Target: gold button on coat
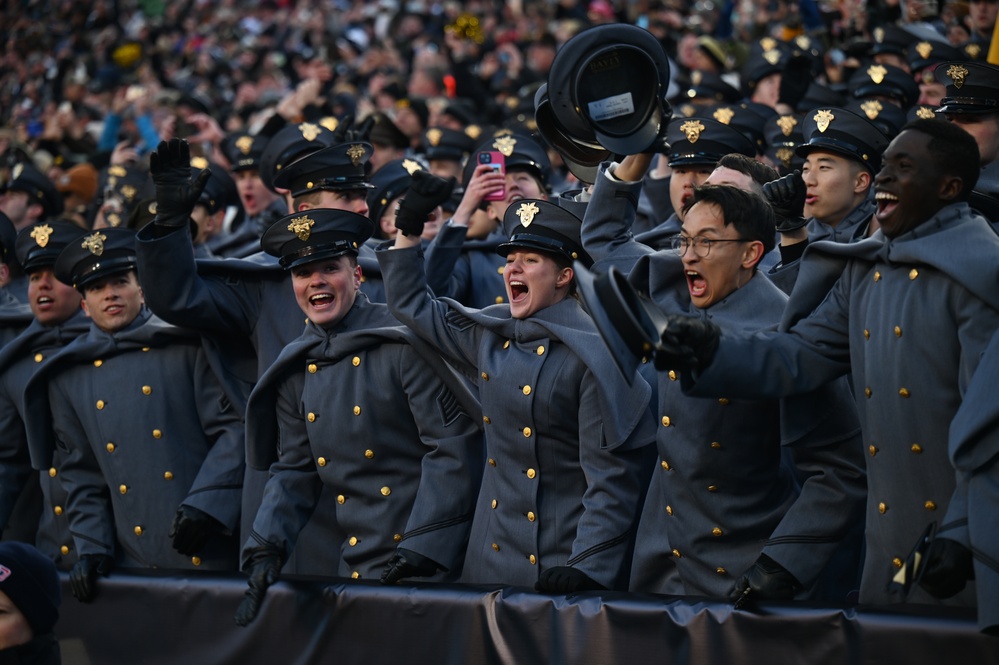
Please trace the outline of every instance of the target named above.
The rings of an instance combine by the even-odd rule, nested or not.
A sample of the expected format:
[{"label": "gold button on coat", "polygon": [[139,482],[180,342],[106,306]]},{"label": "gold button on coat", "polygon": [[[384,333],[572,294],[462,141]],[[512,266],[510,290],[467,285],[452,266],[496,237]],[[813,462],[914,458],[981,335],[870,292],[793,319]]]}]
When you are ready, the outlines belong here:
[{"label": "gold button on coat", "polygon": [[357,356],[356,356],[352,358],[352,365],[355,367],[359,366],[361,362],[361,359]]},{"label": "gold button on coat", "polygon": [[497,552],[500,551],[500,548],[498,544],[496,543],[492,543],[492,549]]},{"label": "gold button on coat", "polygon": [[712,529],[712,535],[717,537],[723,535],[723,531],[720,527],[716,527]]},{"label": "gold button on coat", "polygon": [[666,513],[670,516],[674,515],[673,514],[673,510],[671,506],[667,504],[666,509]]},{"label": "gold button on coat", "polygon": [[676,381],[677,379],[677,375],[675,371],[673,370],[669,370],[668,374],[668,378],[672,381]]},{"label": "gold button on coat", "polygon": [[345,496],[341,494],[337,496],[337,502],[342,505],[345,501]]},{"label": "gold button on coat", "polygon": [[491,419],[487,416],[483,416],[483,421],[485,424],[489,424],[491,423]]},{"label": "gold button on coat", "polygon": [[532,390],[530,385],[529,387],[529,385],[523,387],[523,393],[525,396],[530,395]]},{"label": "gold button on coat", "polygon": [[154,429],[152,432],[152,436],[157,439],[163,438],[162,437],[162,431],[158,429]]},{"label": "gold button on coat", "polygon": [[310,363],[307,368],[308,372],[313,374],[317,372],[318,369],[316,364],[314,363]]},{"label": "gold button on coat", "polygon": [[501,304],[504,302],[504,298],[501,296],[497,296],[495,299],[495,304]]},{"label": "gold button on coat", "polygon": [[671,419],[667,416],[663,416],[661,420],[663,426],[668,427],[669,427],[671,423]]},{"label": "gold button on coat", "polygon": [[113,453],[115,449],[115,445],[110,442],[106,444],[106,449],[108,453]]},{"label": "gold button on coat", "polygon": [[672,549],[672,554],[677,558],[681,558],[681,554],[679,550],[677,549]]},{"label": "gold button on coat", "polygon": [[70,549],[68,546],[64,545],[60,547],[60,553],[64,555],[68,555]]},{"label": "gold button on coat", "polygon": [[730,402],[729,398],[726,398],[722,397],[724,398],[719,398],[718,403],[721,405],[728,405]]},{"label": "gold button on coat", "polygon": [[136,536],[141,536],[143,532],[143,530],[141,526],[135,526],[134,528],[134,532]]},{"label": "gold button on coat", "polygon": [[537,561],[536,556],[532,554],[532,555],[529,556],[529,560],[532,565],[535,565]]},{"label": "gold button on coat", "polygon": [[152,390],[150,386],[146,385],[141,388],[142,393],[147,396],[151,394]]},{"label": "gold button on coat", "polygon": [[351,574],[351,578],[354,579],[359,579],[360,577],[359,572],[357,571],[353,571]]},{"label": "gold button on coat", "polygon": [[865,387],[864,393],[866,398],[870,398],[872,394],[872,391],[870,387]]},{"label": "gold button on coat", "polygon": [[49,473],[50,477],[55,477],[57,474],[57,470],[54,466],[49,469]]},{"label": "gold button on coat", "polygon": [[364,454],[367,459],[373,459],[375,455],[374,451],[369,449],[367,449]]},{"label": "gold button on coat", "polygon": [[317,462],[318,466],[322,467],[326,467],[327,461],[324,457],[318,457]]},{"label": "gold button on coat", "polygon": [[201,558],[196,556],[193,556],[191,560],[193,565],[196,566],[200,566],[202,562]]},{"label": "gold button on coat", "polygon": [[523,434],[525,437],[529,437],[532,435],[532,431],[530,427],[525,427],[523,430]]},{"label": "gold button on coat", "polygon": [[878,507],[879,513],[883,514],[886,513],[887,509],[888,509],[886,503],[882,502],[881,501],[878,505]]},{"label": "gold button on coat", "polygon": [[527,477],[530,479],[532,479],[536,477],[536,470],[532,468],[529,468],[526,473]]},{"label": "gold button on coat", "polygon": [[873,278],[875,282],[879,282],[881,278],[881,273],[878,271],[876,271]]},{"label": "gold button on coat", "polygon": [[495,499],[494,498],[491,502],[491,505],[492,509],[496,509],[498,504],[497,500]]},{"label": "gold button on coat", "polygon": [[488,464],[491,466],[495,467],[496,466],[496,462],[495,459],[491,458],[488,459]]},{"label": "gold button on coat", "polygon": [[482,380],[487,381],[489,380],[489,377],[487,373],[485,372],[481,372],[480,377],[481,375]]},{"label": "gold button on coat", "polygon": [[349,538],[349,545],[353,547],[357,545],[358,540],[357,538],[353,536]]},{"label": "gold button on coat", "polygon": [[164,473],[164,478],[167,480],[171,480],[175,477],[174,476],[171,471],[168,471]]},{"label": "gold button on coat", "polygon": [[360,415],[361,411],[361,407],[357,405],[356,404],[353,408],[353,413],[355,416]]},{"label": "gold button on coat", "polygon": [[536,514],[530,511],[527,514],[527,518],[530,522],[534,522],[536,519]]},{"label": "gold button on coat", "polygon": [[869,453],[871,457],[873,457],[877,454],[878,450],[877,446],[871,445],[869,447]]},{"label": "gold button on coat", "polygon": [[899,395],[904,398],[909,398],[910,394],[909,390],[903,387],[899,389]]},{"label": "gold button on coat", "polygon": [[671,467],[670,468],[670,464],[667,461],[663,460],[661,462],[661,466],[664,470],[669,471]]},{"label": "gold button on coat", "polygon": [[894,329],[894,333],[897,337],[901,337],[902,335],[902,330],[900,326],[895,326]]},{"label": "gold button on coat", "polygon": [[920,444],[912,444],[911,448],[910,448],[912,453],[917,454],[921,454],[922,450],[922,448]]},{"label": "gold button on coat", "polygon": [[391,493],[391,489],[387,486],[385,486],[381,488],[380,492],[382,495],[388,497]]},{"label": "gold button on coat", "polygon": [[128,493],[128,488],[126,485],[122,484],[121,486],[120,484],[119,490],[120,494],[124,495]]},{"label": "gold button on coat", "polygon": [[712,442],[709,446],[713,449],[721,449],[722,445],[718,442]]},{"label": "gold button on coat", "polygon": [[914,280],[918,277],[918,273],[919,274],[917,269],[913,268],[909,273],[909,278],[910,280]]},{"label": "gold button on coat", "polygon": [[505,350],[508,349],[511,343],[511,342],[509,339],[505,341],[502,348]]},{"label": "gold button on coat", "polygon": [[723,567],[719,567],[717,568],[716,569],[716,573],[722,575],[726,574],[727,570]]},{"label": "gold button on coat", "polygon": [[540,356],[544,354],[545,352],[545,348],[543,345],[539,345],[536,350],[537,355]]},{"label": "gold button on coat", "polygon": [[710,492],[716,492],[718,489],[718,487],[714,485],[709,485],[706,489]]},{"label": "gold button on coat", "polygon": [[103,363],[103,361],[99,359],[95,360],[93,362],[94,367],[101,367]]},{"label": "gold button on coat", "polygon": [[98,410],[102,410],[105,406],[105,402],[102,400],[98,400],[96,403],[96,407]]},{"label": "gold button on coat", "polygon": [[499,266],[497,269],[498,274],[504,274],[505,270],[505,266]]},{"label": "gold button on coat", "polygon": [[39,353],[35,353],[34,360],[36,363],[40,363],[43,359],[43,354]]},{"label": "gold button on coat", "polygon": [[924,505],[925,509],[930,511],[934,511],[936,510],[936,506],[935,502],[931,501],[926,501]]},{"label": "gold button on coat", "polygon": [[895,568],[900,568],[903,566],[903,562],[901,558],[897,557],[896,557],[892,559],[892,563]]},{"label": "gold button on coat", "polygon": [[863,334],[866,340],[869,340],[870,338],[870,331],[867,329],[866,328],[863,332]]},{"label": "gold button on coat", "polygon": [[401,542],[402,538],[402,534],[394,534],[393,537],[393,541],[396,542]]},{"label": "gold button on coat", "polygon": [[308,422],[314,422],[316,419],[316,414],[312,412],[307,413],[307,418]]},{"label": "gold button on coat", "polygon": [[55,506],[53,509],[54,514],[58,516],[63,514],[63,508],[60,506]]}]

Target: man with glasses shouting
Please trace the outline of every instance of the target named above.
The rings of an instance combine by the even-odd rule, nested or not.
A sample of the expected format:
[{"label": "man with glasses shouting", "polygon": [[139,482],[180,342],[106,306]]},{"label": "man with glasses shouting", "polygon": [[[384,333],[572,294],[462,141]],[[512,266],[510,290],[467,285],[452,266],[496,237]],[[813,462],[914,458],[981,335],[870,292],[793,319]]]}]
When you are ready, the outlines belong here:
[{"label": "man with glasses shouting", "polygon": [[[856,584],[859,562],[855,525],[862,522],[865,482],[857,416],[844,382],[794,400],[694,398],[683,395],[677,371],[658,371],[658,457],[639,525],[630,589],[637,591],[734,599],[739,606],[757,599],[821,598],[840,602]],[[657,252],[633,240],[628,233],[649,155],[630,155],[620,163],[601,166],[583,224],[584,247],[595,258],[630,272],[629,281],[663,310],[709,319],[726,331],[756,331],[775,327],[784,311],[786,296],[756,269],[762,257],[775,246],[775,215],[759,194],[725,185],[698,186],[683,209],[681,229],[666,249]]]}]

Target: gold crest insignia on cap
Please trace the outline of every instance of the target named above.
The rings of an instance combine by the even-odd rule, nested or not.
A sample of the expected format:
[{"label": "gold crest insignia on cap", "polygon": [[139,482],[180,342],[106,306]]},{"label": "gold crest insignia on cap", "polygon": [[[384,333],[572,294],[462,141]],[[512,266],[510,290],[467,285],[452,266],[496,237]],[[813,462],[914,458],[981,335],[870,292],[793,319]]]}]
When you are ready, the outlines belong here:
[{"label": "gold crest insignia on cap", "polygon": [[13,167],[11,174],[12,180],[18,179],[21,175],[23,171],[23,164],[19,163]]},{"label": "gold crest insignia on cap", "polygon": [[157,201],[153,201],[148,204],[147,210],[150,215],[156,215],[157,211]]},{"label": "gold crest insignia on cap", "polygon": [[807,50],[811,49],[812,45],[811,41],[806,35],[800,35],[794,39],[795,43],[799,48],[803,50]]},{"label": "gold crest insignia on cap", "polygon": [[320,127],[312,123],[305,122],[299,125],[298,128],[304,138],[308,141],[313,141],[322,133]]},{"label": "gold crest insignia on cap", "polygon": [[969,72],[967,68],[962,65],[952,65],[947,69],[946,73],[953,81],[956,88],[960,89],[963,85]]},{"label": "gold crest insignia on cap", "polygon": [[354,144],[347,149],[347,154],[350,159],[353,166],[359,165],[361,159],[365,153],[364,147],[359,144]]},{"label": "gold crest insignia on cap", "polygon": [[46,247],[48,243],[53,230],[48,224],[41,224],[34,227],[30,234],[30,237],[35,240],[36,244],[42,248]]},{"label": "gold crest insignia on cap", "polygon": [[528,227],[533,221],[535,216],[540,213],[540,210],[534,202],[522,203],[516,212],[523,227]]},{"label": "gold crest insignia on cap", "polygon": [[120,177],[124,177],[128,174],[125,168],[119,165],[115,165],[108,168],[108,174],[111,176]]},{"label": "gold crest insignia on cap", "polygon": [[417,171],[424,170],[421,164],[411,159],[403,159],[402,166],[411,176]]},{"label": "gold crest insignia on cap", "polygon": [[121,219],[119,213],[111,213],[107,215],[106,220],[105,220],[110,227],[115,228],[119,227],[121,224]]},{"label": "gold crest insignia on cap", "polygon": [[930,42],[926,41],[920,41],[915,47],[916,52],[920,55],[921,58],[926,59],[930,56],[933,51],[933,46]]},{"label": "gold crest insignia on cap", "polygon": [[132,201],[137,193],[137,189],[131,185],[122,185],[120,192],[124,198],[128,201]]},{"label": "gold crest insignia on cap", "polygon": [[436,147],[439,146],[441,140],[443,136],[443,132],[437,128],[433,128],[427,131],[426,136],[429,145]]},{"label": "gold crest insignia on cap", "polygon": [[235,145],[240,152],[245,155],[249,154],[253,146],[254,141],[251,136],[242,136],[236,140]]},{"label": "gold crest insignia on cap", "polygon": [[763,59],[767,61],[771,65],[776,65],[779,61],[781,57],[780,51],[776,50],[766,50],[762,54]]},{"label": "gold crest insignia on cap", "polygon": [[723,107],[716,110],[712,115],[713,118],[723,124],[728,125],[736,113],[731,108]]},{"label": "gold crest insignia on cap", "polygon": [[464,131],[467,136],[473,140],[477,140],[481,136],[482,130],[480,126],[472,124],[466,127]]},{"label": "gold crest insignia on cap", "polygon": [[190,163],[192,167],[200,169],[204,169],[210,167],[207,159],[200,156],[190,158]]},{"label": "gold crest insignia on cap", "polygon": [[883,43],[885,36],[885,30],[881,27],[877,27],[874,31],[874,38],[877,43]]},{"label": "gold crest insignia on cap", "polygon": [[875,84],[881,84],[887,74],[887,70],[884,66],[878,65],[874,65],[867,69],[866,73]]},{"label": "gold crest insignia on cap", "polygon": [[691,117],[695,115],[697,111],[696,107],[691,104],[681,104],[676,110],[684,117]]},{"label": "gold crest insignia on cap", "polygon": [[339,120],[333,116],[325,116],[319,120],[319,125],[328,130],[332,132],[336,130],[339,124]]},{"label": "gold crest insignia on cap", "polygon": [[511,136],[503,136],[498,136],[493,143],[492,146],[506,157],[512,156],[517,140]]},{"label": "gold crest insignia on cap", "polygon": [[99,232],[95,232],[89,236],[85,237],[81,245],[82,248],[87,250],[92,254],[96,256],[101,256],[104,250],[104,243],[107,239],[107,236]]},{"label": "gold crest insignia on cap", "polygon": [[794,153],[793,149],[786,147],[780,147],[776,152],[776,157],[781,161],[785,168],[789,168],[793,157]]},{"label": "gold crest insignia on cap", "polygon": [[868,100],[861,104],[860,107],[863,111],[869,120],[875,120],[880,114],[883,109],[882,104],[876,100]]},{"label": "gold crest insignia on cap", "polygon": [[788,115],[781,116],[775,121],[784,136],[790,136],[795,126],[797,126],[798,122],[795,117]]},{"label": "gold crest insignia on cap", "polygon": [[980,55],[981,50],[981,46],[976,43],[965,45],[964,49],[966,54],[973,59],[978,59]]},{"label": "gold crest insignia on cap", "polygon": [[700,135],[705,129],[704,125],[698,120],[691,120],[682,124],[679,129],[683,132],[689,142],[694,144],[699,139]]},{"label": "gold crest insignia on cap", "polygon": [[307,216],[303,215],[292,219],[288,226],[288,230],[294,233],[301,242],[307,242],[311,234],[311,229],[315,222],[314,220]]},{"label": "gold crest insignia on cap", "polygon": [[932,119],[936,117],[936,113],[930,108],[925,106],[921,106],[916,110],[915,114],[918,118],[923,119]]},{"label": "gold crest insignia on cap", "polygon": [[694,70],[691,74],[691,83],[695,86],[700,85],[703,77],[701,70]]},{"label": "gold crest insignia on cap", "polygon": [[835,118],[831,111],[823,109],[818,111],[813,118],[816,123],[820,133],[824,133],[828,128],[830,124]]},{"label": "gold crest insignia on cap", "polygon": [[935,82],[935,78],[934,73],[932,69],[927,68],[923,71],[921,75],[921,79],[923,84],[931,84]]},{"label": "gold crest insignia on cap", "polygon": [[771,51],[777,48],[778,43],[775,38],[769,37],[763,37],[759,42],[761,48],[765,51]]}]

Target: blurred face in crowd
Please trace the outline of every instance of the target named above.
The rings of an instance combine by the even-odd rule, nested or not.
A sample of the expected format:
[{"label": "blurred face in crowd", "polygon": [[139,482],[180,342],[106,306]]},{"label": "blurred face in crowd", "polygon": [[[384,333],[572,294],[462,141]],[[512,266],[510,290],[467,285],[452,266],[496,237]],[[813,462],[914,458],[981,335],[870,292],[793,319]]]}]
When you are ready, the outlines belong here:
[{"label": "blurred face in crowd", "polygon": [[196,235],[193,240],[195,244],[204,243],[211,237],[217,234],[221,227],[225,214],[225,208],[213,214],[209,214],[208,209],[204,206],[199,204],[195,206],[191,213],[191,219],[195,222],[197,229]]},{"label": "blurred face in crowd", "polygon": [[[763,252],[763,244],[758,241],[730,242],[741,239],[735,225],[726,225],[720,207],[711,202],[698,202],[688,212],[683,221],[681,236],[691,240],[682,257],[692,303],[700,309],[707,308],[725,298],[752,278],[754,266],[759,262]],[[712,242],[709,248],[696,246],[700,239],[722,242]],[[699,256],[706,252],[706,256]]]},{"label": "blurred face in crowd", "polygon": [[[515,202],[524,199],[534,199],[547,200],[547,194],[543,185],[532,171],[515,167],[507,170],[505,176],[505,198],[501,200],[488,202],[487,211],[490,218],[497,224],[501,223],[508,207]],[[469,236],[473,235],[470,229]]]},{"label": "blurred face in crowd", "polygon": [[959,113],[946,115],[947,120],[959,126],[974,137],[979,148],[982,167],[989,164],[999,158],[999,113]]},{"label": "blurred face in crowd", "polygon": [[243,170],[233,173],[239,196],[247,216],[256,217],[269,207],[279,196],[267,188],[261,179],[257,170]]},{"label": "blurred face in crowd", "polygon": [[361,282],[361,269],[350,256],[344,255],[338,257],[302,264],[291,269],[293,287],[297,303],[310,321],[324,328],[331,328],[337,325],[349,311],[353,305]]},{"label": "blurred face in crowd", "polygon": [[136,274],[134,270],[113,274],[99,279],[84,288],[82,306],[85,313],[103,331],[113,333],[123,329],[132,323],[139,314],[144,301],[141,287],[138,282]]},{"label": "blurred face in crowd", "polygon": [[[934,160],[929,147],[931,137],[925,133],[913,130],[902,131],[890,144],[883,154],[883,165],[875,180],[875,198],[877,205],[875,216],[885,237],[893,238],[914,228],[931,217],[960,193],[960,179],[946,177]],[[956,186],[957,192],[951,189]]]},{"label": "blurred face in crowd", "polygon": [[29,217],[29,209],[33,204],[29,200],[28,193],[18,190],[9,190],[0,195],[0,211],[7,215],[18,230],[27,224]]},{"label": "blurred face in crowd", "polygon": [[672,172],[669,188],[671,204],[682,220],[682,209],[692,197],[694,187],[704,184],[714,169],[714,165],[710,164],[683,164],[671,166]]},{"label": "blurred face in crowd", "polygon": [[351,189],[349,190],[324,190],[301,197],[297,205],[297,211],[300,212],[305,210],[321,208],[344,210],[356,213],[368,217],[369,209],[367,202],[368,189]]},{"label": "blurred face in crowd", "polygon": [[57,279],[50,268],[46,267],[31,272],[28,278],[28,294],[29,304],[33,314],[40,324],[47,326],[61,325],[79,310],[82,297],[80,293],[70,285],[65,284]]},{"label": "blurred face in crowd", "polygon": [[751,101],[767,105],[773,109],[778,102],[781,80],[781,73],[777,72],[764,77],[757,82],[752,92]]},{"label": "blurred face in crowd", "polygon": [[944,84],[936,80],[933,72],[933,68],[927,68],[915,75],[915,77],[920,93],[916,104],[925,104],[935,106],[939,106],[946,93],[946,88]]},{"label": "blurred face in crowd", "polygon": [[504,272],[504,279],[512,317],[516,319],[525,319],[545,308],[555,304],[565,298],[574,275],[572,268],[568,267],[560,268],[555,260],[547,254],[529,248],[513,249],[507,256]]},{"label": "blurred face in crowd", "polygon": [[871,175],[857,162],[837,154],[820,150],[814,150],[807,155],[802,170],[802,176],[806,189],[804,217],[814,217],[819,221],[834,227],[865,198],[871,181]]},{"label": "blurred face in crowd", "polygon": [[34,634],[25,616],[21,611],[6,594],[0,591],[0,651],[25,644],[33,639]]},{"label": "blurred face in crowd", "polygon": [[970,0],[968,16],[974,30],[982,34],[990,34],[996,21],[997,14],[999,14],[999,1],[995,0]]}]

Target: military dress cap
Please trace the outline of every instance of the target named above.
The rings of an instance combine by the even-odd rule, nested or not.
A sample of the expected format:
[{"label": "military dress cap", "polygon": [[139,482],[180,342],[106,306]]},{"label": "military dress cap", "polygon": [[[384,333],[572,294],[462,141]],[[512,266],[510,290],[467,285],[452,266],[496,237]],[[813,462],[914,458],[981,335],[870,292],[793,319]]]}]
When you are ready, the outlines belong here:
[{"label": "military dress cap", "polygon": [[[504,155],[506,168],[508,172],[514,169],[523,169],[531,172],[539,179],[546,190],[550,188],[549,181],[551,173],[551,163],[546,151],[536,140],[524,134],[516,133],[504,128],[496,131],[488,138],[476,146],[472,153],[484,151],[497,151]],[[477,165],[474,159],[469,159],[463,170],[462,185],[466,187]]]},{"label": "military dress cap", "polygon": [[497,245],[497,253],[504,257],[517,248],[528,248],[564,257],[570,261],[579,261],[587,267],[592,266],[593,261],[583,248],[580,234],[582,221],[568,210],[550,202],[533,199],[522,199],[509,206],[504,216],[503,227],[510,240]]},{"label": "military dress cap", "polygon": [[105,213],[105,220],[108,225],[114,227],[125,225],[129,215],[139,200],[154,195],[154,187],[147,168],[141,168],[136,165],[110,165],[103,175],[103,187],[100,191],[104,203],[110,198],[116,198],[122,205],[122,211],[110,210]]},{"label": "military dress cap", "polygon": [[425,170],[425,166],[412,157],[388,161],[370,178],[373,189],[368,191],[367,200],[369,211],[369,218],[376,223],[386,213],[386,209],[394,199],[405,193],[412,182],[412,176],[416,171]]},{"label": "military dress cap", "polygon": [[304,156],[332,145],[335,139],[333,131],[324,125],[311,122],[303,122],[286,125],[268,140],[260,159],[259,171],[262,182],[271,190],[275,190],[274,180],[283,169]]},{"label": "military dress cap", "polygon": [[369,218],[349,211],[317,208],[287,215],[270,226],[261,238],[261,248],[268,254],[279,258],[279,262],[286,270],[300,265],[348,254],[357,254],[359,247],[374,233],[374,226]]},{"label": "military dress cap", "polygon": [[946,85],[946,92],[937,113],[999,113],[999,67],[979,62],[948,62],[939,64],[935,70],[936,79]]},{"label": "military dress cap", "polygon": [[717,74],[700,70],[693,70],[690,75],[690,83],[681,96],[688,100],[705,100],[716,103],[736,103],[742,96],[740,91],[728,83]]},{"label": "military dress cap", "polygon": [[13,166],[10,173],[10,179],[6,184],[4,189],[10,191],[21,191],[27,193],[30,202],[43,206],[43,217],[56,217],[64,211],[63,198],[52,181],[33,166],[27,163],[18,163]]},{"label": "military dress cap", "polygon": [[59,254],[54,265],[54,272],[57,279],[82,291],[90,284],[101,278],[136,268],[135,231],[125,228],[106,228],[87,233],[68,243]]},{"label": "military dress cap", "polygon": [[918,119],[932,119],[937,117],[938,107],[934,105],[926,104],[917,104],[908,110],[906,114],[906,121],[909,122]]},{"label": "military dress cap", "polygon": [[788,173],[799,167],[804,161],[795,153],[795,148],[804,142],[804,137],[802,132],[803,116],[797,115],[777,115],[766,122],[764,130],[765,134],[766,148],[764,154],[784,173]]},{"label": "military dress cap", "polygon": [[875,99],[855,99],[847,103],[844,107],[860,116],[865,117],[882,131],[890,141],[899,133],[907,121],[907,113],[897,106],[893,104]]},{"label": "military dress cap", "polygon": [[421,150],[427,160],[439,160],[463,162],[475,147],[475,141],[464,132],[442,127],[431,127],[424,131],[421,143]]},{"label": "military dress cap", "polygon": [[968,60],[973,61],[982,61],[986,60],[988,54],[989,46],[988,44],[983,45],[981,42],[970,40],[961,44],[957,47],[962,51]]},{"label": "military dress cap", "polygon": [[804,113],[814,108],[825,106],[842,106],[846,101],[845,96],[838,91],[814,81],[813,81],[806,91],[805,95],[797,105],[795,109],[797,113]]},{"label": "military dress cap", "polygon": [[544,140],[549,145],[559,154],[569,171],[579,180],[587,184],[592,184],[597,175],[599,164],[613,158],[613,153],[597,142],[595,136],[591,140],[585,141],[567,133],[555,117],[547,90],[548,84],[544,83],[537,90],[534,97],[535,117],[538,132]]},{"label": "military dress cap", "polygon": [[227,135],[224,139],[221,146],[222,150],[229,162],[231,171],[236,172],[252,170],[260,171],[264,151],[270,139],[265,136],[255,135],[244,132],[239,132]]},{"label": "military dress cap", "polygon": [[74,223],[62,220],[35,222],[17,233],[14,249],[18,261],[27,273],[40,268],[53,266],[62,250],[69,244],[81,238],[86,234],[86,230]]},{"label": "military dress cap", "polygon": [[872,64],[865,68],[861,68],[852,75],[848,84],[854,98],[886,97],[897,101],[906,110],[919,99],[919,88],[910,74],[904,70],[890,65]]},{"label": "military dress cap", "polygon": [[759,81],[768,76],[782,72],[788,60],[788,54],[785,44],[771,37],[767,37],[756,42],[751,46],[749,54],[742,68],[741,81],[746,91],[751,92]]},{"label": "military dress cap", "polygon": [[670,145],[669,166],[705,164],[715,164],[724,154],[739,153],[749,157],[756,157],[756,145],[748,138],[736,129],[711,118],[695,117],[672,120],[668,128],[668,141]]},{"label": "military dress cap", "polygon": [[669,60],[659,41],[648,31],[632,25],[614,23],[600,25],[581,31],[563,45],[556,54],[548,74],[547,91],[554,120],[559,126],[558,135],[570,136],[586,144],[596,144],[618,154],[641,153],[655,141],[662,123],[668,122],[664,100],[670,76]]},{"label": "military dress cap", "polygon": [[916,40],[913,34],[896,25],[888,25],[883,27],[876,27],[872,32],[873,42],[869,51],[871,55],[886,54],[893,54],[906,57],[911,43]]},{"label": "military dress cap", "polygon": [[[913,74],[929,67],[933,67],[943,62],[962,62],[968,60],[964,52],[949,43],[927,40],[921,40],[913,43],[910,47],[908,52],[907,61]],[[926,82],[932,82],[936,79],[932,72],[927,72],[934,79]]]},{"label": "military dress cap", "polygon": [[882,154],[889,144],[888,137],[874,124],[865,118],[842,108],[822,108],[813,110],[805,114],[802,130],[806,142],[796,148],[796,153],[803,158],[816,149],[836,153],[859,162],[867,168],[872,174],[876,174],[880,169]]},{"label": "military dress cap", "polygon": [[762,154],[765,148],[765,134],[764,129],[768,119],[778,115],[773,108],[765,105],[751,102],[744,102],[737,104],[721,105],[705,108],[700,115],[712,118],[737,130],[749,139],[754,145],[758,154]]},{"label": "military dress cap", "polygon": [[367,179],[367,165],[373,150],[371,144],[362,142],[352,142],[336,144],[308,154],[300,159],[285,166],[275,177],[273,183],[275,187],[290,190],[292,195],[296,197],[313,191],[331,190],[335,191],[365,189],[372,188]]},{"label": "military dress cap", "polygon": [[368,135],[368,139],[372,145],[393,147],[397,149],[404,149],[410,146],[410,139],[398,127],[388,115],[382,112],[376,112],[373,116],[373,124]]}]

